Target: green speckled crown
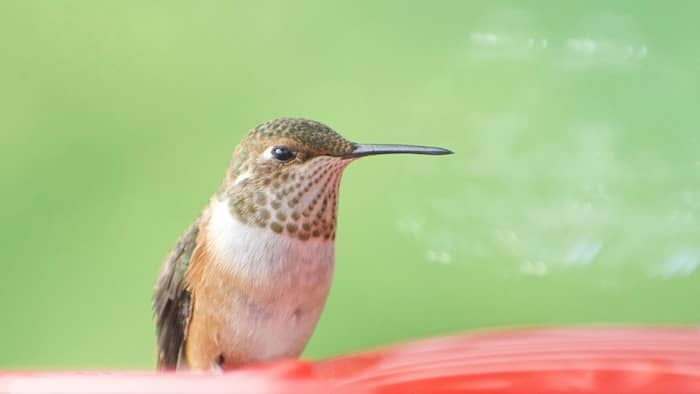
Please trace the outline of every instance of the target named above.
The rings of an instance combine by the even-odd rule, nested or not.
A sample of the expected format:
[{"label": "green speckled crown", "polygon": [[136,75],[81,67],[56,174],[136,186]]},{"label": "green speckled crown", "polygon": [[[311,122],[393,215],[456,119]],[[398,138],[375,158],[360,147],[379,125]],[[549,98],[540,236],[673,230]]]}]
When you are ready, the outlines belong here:
[{"label": "green speckled crown", "polygon": [[347,154],[353,151],[355,144],[347,140],[329,127],[319,122],[301,118],[279,118],[260,124],[249,132],[248,138],[259,139],[287,138],[298,142],[313,150],[318,154],[325,154],[335,156],[341,156]]}]

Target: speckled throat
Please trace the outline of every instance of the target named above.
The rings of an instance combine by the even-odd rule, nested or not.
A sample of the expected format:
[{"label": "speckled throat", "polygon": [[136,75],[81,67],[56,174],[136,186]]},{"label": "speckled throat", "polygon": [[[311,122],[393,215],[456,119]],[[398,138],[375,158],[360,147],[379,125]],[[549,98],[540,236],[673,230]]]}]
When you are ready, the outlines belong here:
[{"label": "speckled throat", "polygon": [[223,194],[228,197],[231,213],[243,223],[266,228],[273,232],[285,235],[305,241],[312,238],[331,240],[335,239],[339,185],[342,173],[351,160],[328,156],[317,156],[296,167],[273,172],[252,173],[229,186]]}]

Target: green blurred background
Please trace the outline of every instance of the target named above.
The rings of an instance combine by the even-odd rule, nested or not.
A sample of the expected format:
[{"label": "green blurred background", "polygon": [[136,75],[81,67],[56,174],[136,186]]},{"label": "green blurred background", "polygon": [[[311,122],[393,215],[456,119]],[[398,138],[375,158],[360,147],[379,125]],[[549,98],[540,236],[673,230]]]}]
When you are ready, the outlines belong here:
[{"label": "green blurred background", "polygon": [[341,194],[335,282],[325,312],[305,354],[313,359],[429,335],[503,326],[606,323],[700,323],[700,172],[698,6],[691,2],[588,1],[544,2],[446,1],[442,2],[370,1],[335,2],[315,1],[238,2],[228,1],[45,1],[0,2],[0,236],[3,254],[0,276],[0,368],[153,368],[155,351],[150,296],[163,258],[218,185],[234,146],[251,126],[278,116],[303,116],[324,122],[359,142],[432,144],[454,149],[452,157],[378,157],[361,160],[346,171]]}]

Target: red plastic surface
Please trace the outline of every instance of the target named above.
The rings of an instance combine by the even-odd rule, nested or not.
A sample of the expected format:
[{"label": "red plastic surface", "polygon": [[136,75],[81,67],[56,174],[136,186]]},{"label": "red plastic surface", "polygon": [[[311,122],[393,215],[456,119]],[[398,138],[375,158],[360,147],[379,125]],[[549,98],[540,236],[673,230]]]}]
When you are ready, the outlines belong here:
[{"label": "red plastic surface", "polygon": [[121,392],[129,393],[142,392],[162,393],[179,392],[239,393],[244,392],[269,393],[506,393],[700,393],[700,328],[572,328],[568,329],[533,329],[471,334],[430,339],[316,362],[286,361],[225,373],[101,373],[97,372],[71,373],[14,373],[0,374],[0,392],[28,393],[43,392],[74,392],[78,393]]}]

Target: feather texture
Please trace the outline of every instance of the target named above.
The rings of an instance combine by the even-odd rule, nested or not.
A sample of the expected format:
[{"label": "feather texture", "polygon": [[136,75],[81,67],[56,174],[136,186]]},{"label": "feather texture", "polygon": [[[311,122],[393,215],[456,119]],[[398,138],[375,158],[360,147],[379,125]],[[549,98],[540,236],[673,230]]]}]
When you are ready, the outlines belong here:
[{"label": "feather texture", "polygon": [[197,243],[200,221],[198,217],[181,237],[165,261],[160,275],[157,281],[153,301],[153,306],[156,324],[158,355],[157,365],[159,369],[175,369],[182,362],[184,345],[191,313],[192,303],[191,294],[184,282],[184,278]]}]

